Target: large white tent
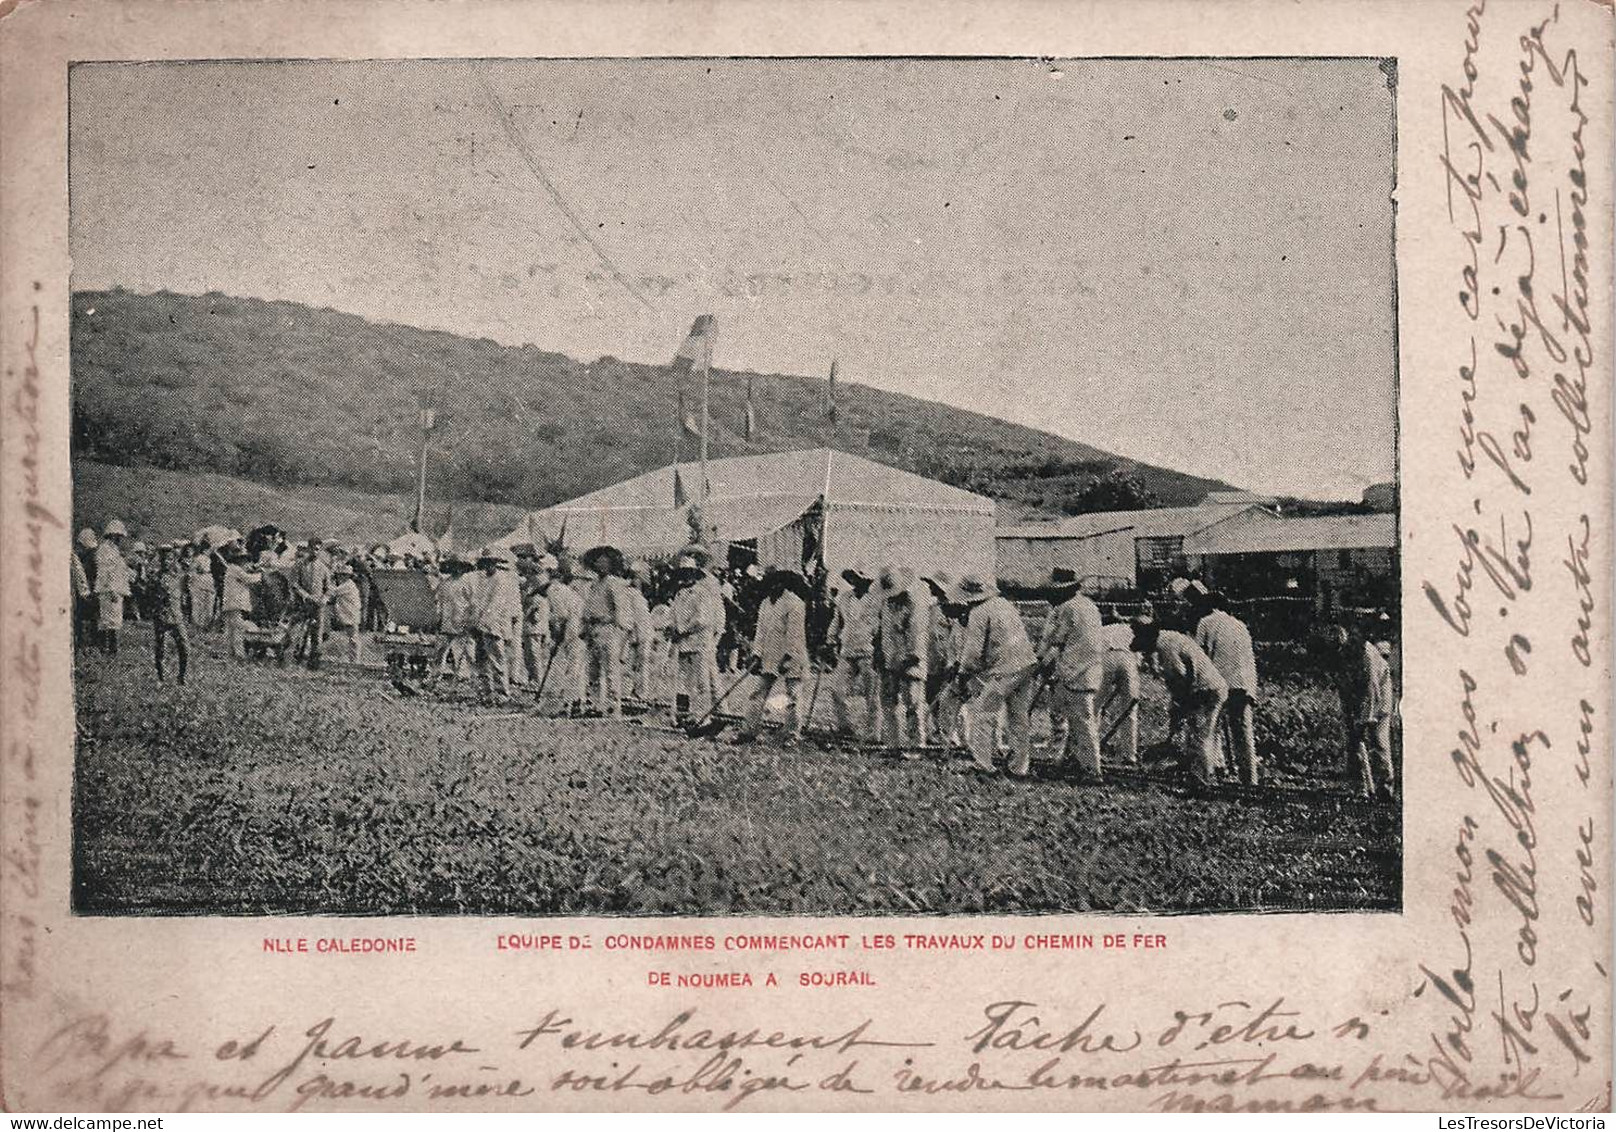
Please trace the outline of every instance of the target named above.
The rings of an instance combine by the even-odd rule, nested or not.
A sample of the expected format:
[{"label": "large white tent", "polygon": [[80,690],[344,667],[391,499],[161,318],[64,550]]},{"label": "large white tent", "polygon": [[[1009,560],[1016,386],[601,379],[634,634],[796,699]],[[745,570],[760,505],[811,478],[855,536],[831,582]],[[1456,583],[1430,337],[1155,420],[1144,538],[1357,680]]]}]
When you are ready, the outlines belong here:
[{"label": "large white tent", "polygon": [[[943,570],[955,577],[974,570],[991,576],[994,563],[994,502],[987,497],[841,451],[823,448],[795,452],[713,459],[708,462],[709,497],[702,516],[709,542],[753,547],[760,565],[798,568],[816,556],[822,539],[824,560],[833,573],[856,563],[872,570],[889,563],[926,571]],[[655,470],[529,515],[524,523],[500,540],[504,544],[562,545],[571,552],[606,543],[637,555],[669,554],[692,541],[690,507],[701,495],[699,464],[684,463]],[[676,503],[676,474],[683,499]]]}]

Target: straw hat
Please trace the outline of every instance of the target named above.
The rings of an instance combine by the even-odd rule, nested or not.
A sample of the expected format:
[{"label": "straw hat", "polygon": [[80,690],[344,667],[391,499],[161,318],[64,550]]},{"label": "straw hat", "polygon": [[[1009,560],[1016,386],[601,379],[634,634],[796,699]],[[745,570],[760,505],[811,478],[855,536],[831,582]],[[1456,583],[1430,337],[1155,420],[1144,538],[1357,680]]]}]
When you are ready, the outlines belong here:
[{"label": "straw hat", "polygon": [[977,573],[968,573],[962,577],[956,589],[956,600],[963,604],[974,604],[998,595],[998,589],[995,581]]},{"label": "straw hat", "polygon": [[1056,567],[1052,569],[1047,588],[1056,589],[1076,589],[1081,583],[1075,571],[1064,567]]}]

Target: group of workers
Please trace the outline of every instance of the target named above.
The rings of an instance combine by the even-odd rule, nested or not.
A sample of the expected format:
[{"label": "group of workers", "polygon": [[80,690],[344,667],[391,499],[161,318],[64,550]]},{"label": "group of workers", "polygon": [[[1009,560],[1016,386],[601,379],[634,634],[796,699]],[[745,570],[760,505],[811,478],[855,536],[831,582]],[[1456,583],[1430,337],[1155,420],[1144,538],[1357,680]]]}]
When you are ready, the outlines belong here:
[{"label": "group of workers", "polygon": [[[1176,584],[1189,619],[1178,629],[1148,618],[1108,624],[1072,573],[1057,569],[1048,582],[1051,609],[1034,641],[1018,608],[984,575],[918,574],[902,566],[844,568],[835,586],[822,664],[815,665],[808,640],[815,585],[793,569],[748,570],[746,602],[700,546],[687,548],[669,565],[630,560],[614,547],[600,545],[572,559],[495,547],[422,565],[433,585],[439,644],[429,666],[434,688],[449,680],[474,681],[479,701],[506,702],[520,686],[572,716],[621,717],[626,699],[649,705],[663,701],[675,727],[705,723],[751,680],[737,742],[755,742],[771,709],[783,711],[785,742],[799,742],[824,690],[833,710],[835,741],[875,744],[911,760],[960,745],[970,752],[970,773],[1031,778],[1031,714],[1041,703],[1049,713],[1051,772],[1082,782],[1103,782],[1107,765],[1138,765],[1142,660],[1157,672],[1169,698],[1168,732],[1191,790],[1202,791],[1224,777],[1253,787],[1262,781],[1254,721],[1259,689],[1251,633],[1220,595],[1195,582]],[[329,630],[346,633],[356,663],[369,603],[355,577],[367,567],[328,542],[275,543],[250,553],[239,537],[216,547],[171,543],[125,555],[126,527],[115,519],[97,536],[83,530],[72,565],[81,641],[115,653],[128,599],[139,594],[139,615],[152,620],[157,677],[165,679],[165,646],[174,646],[182,685],[191,659],[187,626],[222,623],[229,655],[241,658],[244,622],[265,610],[291,627],[293,654],[317,669]],[[1396,700],[1389,660],[1372,642],[1333,626],[1316,645],[1337,677],[1351,778],[1359,794],[1386,799],[1396,796],[1390,734]],[[743,617],[750,632],[739,673],[725,680],[719,646]]]},{"label": "group of workers", "polygon": [[120,632],[126,621],[151,621],[154,632],[154,657],[159,681],[166,678],[165,654],[171,645],[177,658],[177,681],[185,684],[190,660],[190,630],[222,629],[228,655],[245,660],[246,628],[257,623],[287,624],[291,633],[293,654],[318,669],[326,636],[333,628],[347,636],[352,661],[361,661],[362,591],[356,580],[358,569],[332,545],[315,539],[290,548],[282,537],[251,552],[239,535],[210,546],[207,540],[162,543],[150,548],[138,540],[130,541],[126,526],[116,518],[105,525],[99,539],[91,527],[80,531],[72,561],[76,648],[95,646],[112,655],[118,651]]}]

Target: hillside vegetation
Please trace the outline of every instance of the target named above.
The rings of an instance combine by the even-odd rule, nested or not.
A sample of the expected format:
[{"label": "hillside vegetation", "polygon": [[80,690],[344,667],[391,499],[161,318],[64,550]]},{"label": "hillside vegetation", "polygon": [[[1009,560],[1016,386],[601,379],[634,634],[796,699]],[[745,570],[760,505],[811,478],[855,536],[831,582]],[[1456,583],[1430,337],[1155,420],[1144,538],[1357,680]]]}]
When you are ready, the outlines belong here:
[{"label": "hillside vegetation", "polygon": [[[322,308],[218,295],[139,294],[116,290],[75,294],[72,314],[73,435],[76,458],[129,467],[219,473],[278,487],[306,485],[384,495],[411,492],[420,438],[419,406],[435,399],[438,417],[431,450],[433,497],[543,507],[672,461],[681,380],[668,369],[605,358],[586,363],[536,348],[370,321]],[[822,411],[824,380],[790,375],[752,375],[758,428],[751,443],[741,433],[748,374],[714,370],[712,386],[712,452],[715,456],[833,446],[993,496],[1007,512],[1080,509],[1097,480],[1126,478],[1161,505],[1188,504],[1225,485],[1137,463],[1056,436],[959,409],[839,381],[839,424],[834,430]],[[696,383],[687,376],[683,388],[694,411]],[[681,458],[695,458],[695,442],[685,438]]]},{"label": "hillside vegetation", "polygon": [[[186,538],[206,525],[221,524],[244,532],[271,523],[294,535],[333,538],[348,546],[368,546],[390,540],[409,529],[415,500],[410,493],[381,494],[321,485],[276,488],[237,477],[205,472],[181,472],[149,467],[123,467],[80,458],[74,462],[74,531],[88,527],[99,531],[110,518],[120,518],[137,538],[150,542]],[[525,517],[525,509],[509,505],[442,501],[429,504],[426,527],[435,538],[450,528],[454,546],[462,551],[481,546],[519,527]]]}]

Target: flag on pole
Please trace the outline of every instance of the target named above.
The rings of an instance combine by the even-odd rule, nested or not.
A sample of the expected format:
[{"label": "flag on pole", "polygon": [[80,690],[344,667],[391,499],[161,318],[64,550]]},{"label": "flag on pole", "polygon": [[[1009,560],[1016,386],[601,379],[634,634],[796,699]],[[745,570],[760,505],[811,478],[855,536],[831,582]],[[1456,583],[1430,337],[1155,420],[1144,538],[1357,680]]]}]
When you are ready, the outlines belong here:
[{"label": "flag on pole", "polygon": [[827,386],[825,405],[825,415],[832,426],[836,425],[838,414],[836,395],[836,380],[838,368],[837,360],[833,358],[830,368]]},{"label": "flag on pole", "polygon": [[670,365],[676,373],[687,373],[710,362],[713,344],[716,337],[716,321],[714,315],[704,314],[696,317],[690,331],[678,349]]},{"label": "flag on pole", "polygon": [[453,505],[448,510],[445,528],[442,533],[436,541],[436,548],[440,556],[453,553],[455,545]]},{"label": "flag on pole", "polygon": [[683,433],[693,438],[699,438],[702,432],[691,414],[685,400],[684,392],[681,388],[678,393],[678,408],[679,426]]},{"label": "flag on pole", "polygon": [[753,400],[753,378],[749,376],[747,382],[747,387],[744,422],[744,439],[749,441],[753,439],[756,423]]}]

